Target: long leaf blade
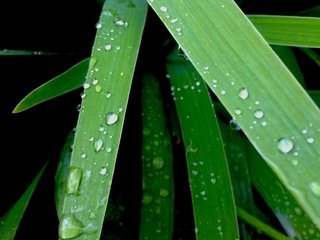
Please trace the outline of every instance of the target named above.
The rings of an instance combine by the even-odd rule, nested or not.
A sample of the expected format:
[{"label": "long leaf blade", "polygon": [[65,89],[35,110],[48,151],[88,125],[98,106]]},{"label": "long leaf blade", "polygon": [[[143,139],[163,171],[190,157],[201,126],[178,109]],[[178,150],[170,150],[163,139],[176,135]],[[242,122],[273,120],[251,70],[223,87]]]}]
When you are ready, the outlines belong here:
[{"label": "long leaf blade", "polygon": [[32,182],[23,194],[19,199],[8,211],[0,220],[0,240],[13,240],[18,229],[21,220],[27,207],[30,200],[41,178],[45,169],[46,165],[39,171],[39,172]]},{"label": "long leaf blade", "polygon": [[46,101],[54,98],[81,87],[85,80],[85,77],[87,73],[89,62],[89,58],[83,60],[76,64],[66,71],[38,87],[32,91],[18,103],[16,107],[14,108],[13,113],[16,113],[24,111],[34,106]]},{"label": "long leaf blade", "polygon": [[271,15],[248,15],[250,20],[268,42],[268,43],[272,44],[301,47],[318,48],[320,47],[320,18],[312,17],[281,16]]},{"label": "long leaf blade", "polygon": [[147,12],[147,3],[142,0],[121,1],[113,0],[107,0],[103,6],[99,21],[96,25],[97,32],[92,52],[90,67],[84,87],[83,99],[75,135],[74,146],[69,167],[66,188],[66,195],[63,201],[62,211],[59,227],[59,235],[61,239],[69,238],[86,239],[98,239],[100,236],[113,177],[116,160],[131,84]]},{"label": "long leaf blade", "polygon": [[228,0],[190,2],[161,0],[157,1],[149,0],[150,4],[197,70],[232,116],[237,120],[243,131],[264,159],[298,201],[315,223],[320,228],[320,183],[316,169],[320,169],[320,129],[319,125],[320,111],[301,86],[277,56],[245,15],[238,7],[234,1]]},{"label": "long leaf blade", "polygon": [[[196,234],[196,239],[238,239],[238,229],[230,177],[218,124],[207,87],[190,62],[170,61],[167,64],[167,68],[170,79],[172,94],[174,97],[181,128],[182,135],[185,148],[193,206]],[[170,58],[177,58],[177,52],[175,51]]]}]

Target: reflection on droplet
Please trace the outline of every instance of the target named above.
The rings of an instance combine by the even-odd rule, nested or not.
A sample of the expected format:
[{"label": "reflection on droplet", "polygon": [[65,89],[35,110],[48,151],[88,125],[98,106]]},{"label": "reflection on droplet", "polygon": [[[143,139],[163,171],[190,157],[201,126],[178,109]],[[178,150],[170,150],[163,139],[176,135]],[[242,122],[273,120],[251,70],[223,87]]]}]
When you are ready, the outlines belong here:
[{"label": "reflection on droplet", "polygon": [[111,112],[107,114],[106,117],[106,123],[107,125],[111,125],[115,124],[118,120],[118,114],[113,112]]},{"label": "reflection on droplet", "polygon": [[239,94],[238,94],[240,98],[244,100],[248,98],[249,97],[249,93],[247,89],[246,88],[242,88],[239,90]]},{"label": "reflection on droplet", "polygon": [[162,157],[158,156],[154,158],[153,157],[152,164],[155,169],[159,169],[163,168],[164,164],[164,159]]},{"label": "reflection on droplet", "polygon": [[83,173],[82,169],[78,167],[71,166],[68,173],[66,185],[66,194],[72,194],[79,195],[80,191],[79,191],[81,180]]},{"label": "reflection on droplet", "polygon": [[102,175],[106,175],[107,173],[107,168],[105,167],[101,167],[99,173]]},{"label": "reflection on droplet", "polygon": [[284,153],[288,153],[293,149],[294,145],[293,141],[287,138],[280,138],[278,141],[278,142],[277,146],[280,151]]},{"label": "reflection on droplet", "polygon": [[103,141],[101,139],[97,139],[94,143],[94,150],[97,152],[101,150],[103,145]]},{"label": "reflection on droplet", "polygon": [[264,112],[261,110],[256,110],[254,114],[255,117],[259,119],[260,119],[264,117]]},{"label": "reflection on droplet", "polygon": [[59,224],[59,228],[58,233],[59,231],[59,237],[62,239],[70,239],[78,237],[84,233],[84,226],[82,222],[77,219],[76,219],[74,215],[68,214],[69,215],[64,215],[62,216]]},{"label": "reflection on droplet", "polygon": [[307,137],[307,142],[311,144],[312,143],[314,142],[314,138],[310,137],[308,139]]}]

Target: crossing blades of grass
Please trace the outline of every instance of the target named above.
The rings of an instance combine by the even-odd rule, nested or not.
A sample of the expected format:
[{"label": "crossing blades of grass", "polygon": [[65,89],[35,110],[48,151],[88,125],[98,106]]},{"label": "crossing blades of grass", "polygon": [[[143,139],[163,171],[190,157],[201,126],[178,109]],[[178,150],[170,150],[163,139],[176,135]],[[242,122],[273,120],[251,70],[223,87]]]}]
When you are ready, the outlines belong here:
[{"label": "crossing blades of grass", "polygon": [[143,168],[143,189],[140,232],[140,239],[168,240],[172,239],[173,229],[173,199],[174,195],[173,186],[173,157],[170,132],[168,131],[161,92],[159,84],[154,76],[150,74],[146,74],[143,79],[142,103],[143,131],[142,160]]},{"label": "crossing blades of grass", "polygon": [[85,80],[85,77],[87,73],[89,64],[89,58],[88,58],[81,61],[63,73],[57,76],[35,89],[31,92],[19,102],[15,108],[14,107],[13,113],[21,112],[30,108],[36,105],[59,96],[76,89],[82,86]]},{"label": "crossing blades of grass", "polygon": [[320,128],[319,124],[320,112],[318,108],[298,82],[245,15],[232,0],[202,1],[187,1],[149,0],[150,4],[200,74],[233,118],[235,118],[245,134],[284,185],[294,196],[302,207],[320,229],[320,183],[318,171],[320,167]]},{"label": "crossing blades of grass", "polygon": [[66,192],[62,205],[62,212],[59,225],[59,233],[60,239],[76,238],[80,239],[99,239],[108,200],[124,120],[129,93],[147,11],[147,3],[142,0],[121,1],[113,0],[107,0],[103,6],[99,20],[96,25],[97,32],[91,56],[91,61],[82,96],[82,102],[76,129],[73,149],[65,188]]},{"label": "crossing blades of grass", "polygon": [[0,220],[0,240],[13,240],[15,237],[16,232],[18,229],[21,220],[27,207],[30,200],[42,176],[44,171],[47,164],[45,164],[45,165],[39,172],[32,182],[20,198],[7,212]]},{"label": "crossing blades of grass", "polygon": [[218,124],[207,87],[190,62],[180,60],[175,50],[170,56],[167,64],[167,68],[170,79],[172,94],[174,98],[179,118],[186,155],[192,199],[195,224],[195,232],[197,239],[239,239],[238,230],[233,196],[232,191],[230,178]]},{"label": "crossing blades of grass", "polygon": [[269,15],[248,15],[250,20],[267,41],[271,44],[302,47],[319,48],[320,46],[320,18],[312,17],[281,16]]}]

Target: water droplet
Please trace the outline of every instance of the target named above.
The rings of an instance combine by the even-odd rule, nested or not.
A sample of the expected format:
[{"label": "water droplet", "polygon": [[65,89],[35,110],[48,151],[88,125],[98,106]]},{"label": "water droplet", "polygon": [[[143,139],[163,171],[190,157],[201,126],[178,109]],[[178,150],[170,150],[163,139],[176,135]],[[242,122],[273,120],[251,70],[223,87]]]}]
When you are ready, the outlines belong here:
[{"label": "water droplet", "polygon": [[198,171],[197,170],[193,170],[191,171],[192,175],[196,176],[197,174],[198,176]]},{"label": "water droplet", "polygon": [[225,90],[221,90],[220,94],[221,92],[221,95],[225,95],[226,93],[226,91]]},{"label": "water droplet", "polygon": [[106,175],[107,173],[107,168],[105,167],[101,167],[99,173],[102,175]]},{"label": "water droplet", "polygon": [[86,157],[86,153],[81,153],[81,158],[85,158]]},{"label": "water droplet", "polygon": [[267,122],[263,121],[261,122],[261,126],[265,127],[266,125],[267,127]]},{"label": "water droplet", "polygon": [[88,89],[90,86],[90,84],[88,83],[84,83],[83,86],[84,89]]},{"label": "water droplet", "polygon": [[114,22],[115,25],[121,27],[127,27],[128,26],[128,22],[125,21],[121,19],[115,19]]},{"label": "water droplet", "polygon": [[166,8],[168,7],[162,6],[160,7],[160,11],[164,12],[165,13],[166,13],[168,9]]},{"label": "water droplet", "polygon": [[112,49],[112,45],[110,44],[106,44],[105,46],[105,50],[108,51],[110,51]]},{"label": "water droplet", "polygon": [[97,22],[95,26],[96,28],[97,29],[101,29],[102,28],[102,24],[98,22],[98,24]]},{"label": "water droplet", "polygon": [[259,119],[260,119],[264,117],[264,112],[261,110],[256,110],[254,114],[255,117]]},{"label": "water droplet", "polygon": [[108,92],[105,94],[106,98],[110,98],[112,94],[109,92]]},{"label": "water droplet", "polygon": [[239,90],[239,94],[238,94],[240,98],[244,100],[248,98],[249,97],[249,93],[247,89],[246,88],[242,88]]},{"label": "water droplet", "polygon": [[230,128],[233,130],[236,130],[237,131],[241,129],[241,128],[235,119],[231,119],[229,123],[230,124]]},{"label": "water droplet", "polygon": [[106,150],[106,152],[110,153],[112,151],[111,147],[107,147]]},{"label": "water droplet", "polygon": [[242,110],[241,110],[237,108],[237,109],[234,110],[235,114],[240,115],[242,114]]},{"label": "water droplet", "polygon": [[95,87],[95,91],[98,93],[100,93],[102,89],[101,85],[96,85]]},{"label": "water droplet", "polygon": [[288,153],[293,149],[294,145],[293,141],[287,138],[280,138],[278,141],[278,142],[277,146],[280,151],[284,153]]},{"label": "water droplet", "polygon": [[310,137],[308,139],[307,137],[307,142],[311,144],[312,143],[314,142],[314,138]]},{"label": "water droplet", "polygon": [[309,131],[307,129],[303,129],[302,132],[304,134],[305,134]]},{"label": "water droplet", "polygon": [[158,156],[154,158],[153,157],[152,164],[155,169],[159,169],[163,168],[164,164],[164,159],[162,157]]},{"label": "water droplet", "polygon": [[150,204],[153,200],[153,196],[152,194],[148,192],[144,192],[142,200],[142,204],[145,205],[146,205]]},{"label": "water droplet", "polygon": [[178,18],[174,18],[169,21],[174,24],[175,23],[178,21]]},{"label": "water droplet", "polygon": [[169,190],[165,189],[166,188],[161,188],[160,191],[160,196],[163,197],[167,197],[169,194]]},{"label": "water droplet", "polygon": [[77,219],[76,219],[74,215],[63,215],[61,218],[59,225],[59,237],[62,239],[70,239],[78,237],[84,233],[84,226],[82,222]]},{"label": "water droplet", "polygon": [[94,150],[97,152],[101,150],[103,146],[103,141],[101,139],[97,139],[94,143]]},{"label": "water droplet", "polygon": [[83,173],[82,169],[78,167],[75,167],[71,166],[68,173],[66,185],[66,194],[72,194],[79,195],[79,190]]},{"label": "water droplet", "polygon": [[106,117],[106,123],[107,125],[111,125],[115,124],[118,120],[118,114],[113,112],[111,112],[107,114]]},{"label": "water droplet", "polygon": [[92,82],[93,85],[96,85],[98,82],[97,78],[96,80],[95,78]]}]

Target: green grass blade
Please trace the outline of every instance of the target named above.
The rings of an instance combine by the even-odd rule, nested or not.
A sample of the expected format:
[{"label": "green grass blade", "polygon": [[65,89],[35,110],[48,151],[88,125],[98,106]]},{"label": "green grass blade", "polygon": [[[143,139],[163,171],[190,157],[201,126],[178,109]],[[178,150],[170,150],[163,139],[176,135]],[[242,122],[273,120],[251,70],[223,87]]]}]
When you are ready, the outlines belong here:
[{"label": "green grass blade", "polygon": [[66,185],[66,195],[63,200],[62,213],[59,226],[59,235],[61,239],[75,238],[79,240],[86,239],[98,239],[100,236],[113,177],[117,154],[119,146],[131,84],[147,12],[147,3],[142,0],[121,1],[113,0],[107,0],[103,6],[99,21],[96,25],[97,32],[92,52],[91,62],[82,96],[82,102],[75,135],[74,145]]},{"label": "green grass blade", "polygon": [[185,147],[189,178],[192,197],[193,208],[196,232],[196,239],[238,239],[238,229],[231,183],[226,159],[218,124],[208,90],[206,85],[194,68],[190,62],[175,61],[178,57],[175,51],[170,57],[167,66],[167,70],[170,77],[171,88],[177,110],[181,128],[182,136]]},{"label": "green grass blade", "polygon": [[318,108],[294,77],[234,1],[228,0],[209,1],[209,0],[188,2],[160,0],[155,1],[149,0],[150,4],[187,56],[233,118],[237,120],[242,130],[260,154],[297,200],[320,229],[320,183],[318,171],[320,167],[320,129],[319,125],[320,113]]},{"label": "green grass blade", "polygon": [[263,198],[275,214],[290,238],[295,239],[320,239],[320,230],[313,224],[311,220],[288,191],[286,189],[256,151],[249,145],[247,145],[249,155],[248,162],[250,169],[250,174],[254,185],[263,197]]},{"label": "green grass blade", "polygon": [[173,157],[171,139],[170,134],[168,130],[160,88],[155,76],[150,74],[146,74],[143,79],[142,104],[143,130],[142,159],[143,169],[143,191],[141,215],[140,239],[167,240],[172,239],[173,229],[173,199],[174,195],[173,184]]},{"label": "green grass blade", "polygon": [[85,77],[87,73],[89,64],[89,58],[88,58],[81,61],[63,73],[55,77],[49,81],[43,84],[31,92],[19,102],[15,108],[14,107],[13,113],[21,112],[26,110],[41,103],[59,96],[81,87],[85,80]]},{"label": "green grass blade", "polygon": [[19,199],[5,214],[0,220],[0,240],[13,240],[15,237],[16,232],[18,229],[21,220],[27,207],[30,200],[43,174],[44,171],[47,164],[45,164],[45,165],[39,172],[32,182],[23,194]]},{"label": "green grass blade", "polygon": [[56,56],[61,54],[59,53],[53,52],[35,51],[29,50],[25,50],[7,49],[2,49],[4,50],[0,50],[0,56]]},{"label": "green grass blade", "polygon": [[238,207],[237,209],[237,213],[240,218],[246,222],[262,232],[263,232],[270,237],[275,240],[289,240],[289,238],[273,228],[263,222],[247,212],[245,210]]},{"label": "green grass blade", "polygon": [[312,17],[281,16],[269,15],[248,15],[250,20],[267,41],[271,44],[291,46],[301,47],[318,48],[320,47],[320,18]]}]

